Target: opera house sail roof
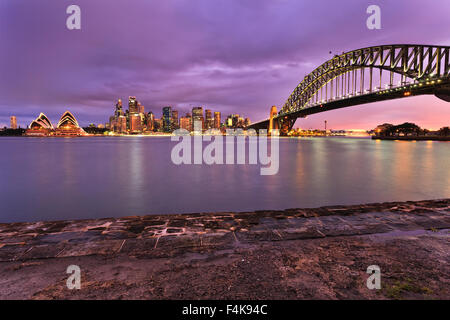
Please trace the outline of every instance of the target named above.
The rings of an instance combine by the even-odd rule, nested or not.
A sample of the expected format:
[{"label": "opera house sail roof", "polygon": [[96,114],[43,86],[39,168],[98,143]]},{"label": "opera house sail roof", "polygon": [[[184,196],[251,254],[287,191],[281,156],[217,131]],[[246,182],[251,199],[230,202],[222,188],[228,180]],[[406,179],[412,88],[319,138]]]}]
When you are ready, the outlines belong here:
[{"label": "opera house sail roof", "polygon": [[39,117],[32,121],[30,125],[29,126],[30,129],[44,129],[53,130],[54,128],[51,122],[45,114],[41,113],[40,113]]},{"label": "opera house sail roof", "polygon": [[83,136],[88,134],[79,126],[77,119],[68,110],[62,115],[55,130],[51,122],[45,114],[41,113],[38,118],[37,118],[31,122],[26,132],[26,135],[31,136],[54,136],[52,135],[61,136]]},{"label": "opera house sail roof", "polygon": [[86,135],[86,133],[79,125],[75,117],[68,111],[66,111],[62,116],[59,121],[56,130],[56,135],[69,136],[75,136]]}]

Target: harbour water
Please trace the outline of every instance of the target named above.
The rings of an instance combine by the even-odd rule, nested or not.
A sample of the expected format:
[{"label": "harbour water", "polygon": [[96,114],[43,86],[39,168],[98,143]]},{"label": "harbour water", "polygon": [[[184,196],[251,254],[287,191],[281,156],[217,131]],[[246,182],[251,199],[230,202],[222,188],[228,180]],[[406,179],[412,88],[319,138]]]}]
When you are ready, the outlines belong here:
[{"label": "harbour water", "polygon": [[0,140],[0,222],[8,222],[79,219],[153,214],[244,211],[355,204],[375,202],[450,198],[450,142],[379,141],[363,138],[330,137],[326,138],[280,138],[279,173],[271,176],[260,176],[260,165],[174,165],[171,160],[171,150],[177,144],[168,137],[100,137],[78,138],[34,138],[6,137]]}]

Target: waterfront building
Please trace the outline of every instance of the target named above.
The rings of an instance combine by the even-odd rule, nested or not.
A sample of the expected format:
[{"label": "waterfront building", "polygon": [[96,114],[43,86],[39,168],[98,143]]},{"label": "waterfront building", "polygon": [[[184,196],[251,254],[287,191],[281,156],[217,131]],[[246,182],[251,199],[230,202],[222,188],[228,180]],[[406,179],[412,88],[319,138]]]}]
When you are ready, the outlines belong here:
[{"label": "waterfront building", "polygon": [[244,126],[246,127],[250,125],[251,123],[250,119],[248,118],[249,117],[245,118],[244,122]]},{"label": "waterfront building", "polygon": [[205,128],[208,129],[212,129],[214,126],[214,120],[212,115],[212,111],[208,109],[206,109],[205,112]]},{"label": "waterfront building", "polygon": [[135,113],[134,114],[130,114],[129,119],[130,126],[129,131],[132,134],[138,134],[142,132],[141,119],[140,115]]},{"label": "waterfront building", "polygon": [[225,123],[226,127],[231,128],[233,127],[233,119],[232,115],[229,115],[229,117],[228,115]]},{"label": "waterfront building", "polygon": [[55,135],[60,136],[81,136],[86,135],[86,133],[79,125],[75,117],[68,111],[66,111],[61,117],[58,123],[57,127],[55,131]]},{"label": "waterfront building", "polygon": [[116,126],[114,132],[120,133],[122,134],[127,132],[127,120],[125,116],[123,114],[121,117],[120,115],[116,121]]},{"label": "waterfront building", "polygon": [[155,120],[154,115],[151,111],[147,114],[146,121],[146,125],[147,131],[154,131],[154,122]]},{"label": "waterfront building", "polygon": [[195,122],[201,122],[202,124],[202,129],[206,128],[205,127],[205,124],[203,114],[203,108],[201,107],[194,107],[192,110],[192,124],[193,126]]},{"label": "waterfront building", "polygon": [[15,116],[11,116],[10,119],[10,128],[15,130],[16,128],[17,130],[17,118]]},{"label": "waterfront building", "polygon": [[168,106],[166,107],[164,107],[162,113],[163,119],[163,130],[166,132],[171,132],[172,130],[172,107]]},{"label": "waterfront building", "polygon": [[185,117],[181,117],[180,120],[180,128],[184,129],[190,132],[191,130],[192,132],[192,117],[188,113]]},{"label": "waterfront building", "polygon": [[130,96],[129,99],[129,109],[128,109],[130,114],[138,114],[138,103],[135,96]]},{"label": "waterfront building", "polygon": [[154,121],[154,130],[155,132],[162,131],[163,131],[163,120],[161,119],[155,118]]},{"label": "waterfront building", "polygon": [[178,129],[180,127],[179,120],[178,111],[176,110],[172,110],[172,131]]},{"label": "waterfront building", "polygon": [[221,113],[219,112],[214,112],[214,128],[216,129],[220,129],[221,125]]},{"label": "waterfront building", "polygon": [[141,104],[139,101],[137,104],[138,113],[141,114],[145,114],[145,107],[142,105]]},{"label": "waterfront building", "polygon": [[36,119],[32,121],[28,127],[27,131],[26,129],[25,135],[30,136],[47,136],[52,134],[54,130],[54,128],[51,122],[45,114],[41,113],[40,114]]},{"label": "waterfront building", "polygon": [[120,99],[118,99],[118,101],[115,106],[116,110],[115,108],[115,117],[117,118],[121,116],[124,116],[124,113],[122,104],[122,100]]}]

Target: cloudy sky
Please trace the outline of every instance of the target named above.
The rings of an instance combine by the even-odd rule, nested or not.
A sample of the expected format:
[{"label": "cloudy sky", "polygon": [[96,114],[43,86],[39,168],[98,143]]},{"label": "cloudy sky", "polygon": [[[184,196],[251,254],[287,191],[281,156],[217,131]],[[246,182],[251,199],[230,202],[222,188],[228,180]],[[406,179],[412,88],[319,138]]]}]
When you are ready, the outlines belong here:
[{"label": "cloudy sky", "polygon": [[[0,125],[9,124],[10,115],[16,115],[20,125],[25,126],[42,111],[55,122],[66,109],[72,111],[82,125],[105,122],[112,113],[115,100],[133,95],[149,110],[160,116],[162,106],[171,105],[183,112],[200,105],[219,111],[224,115],[237,112],[256,121],[267,117],[271,105],[281,106],[303,77],[332,56],[328,52],[338,53],[372,45],[399,43],[416,43],[450,45],[450,0],[395,0],[192,0],[0,0]],[[383,122],[415,122],[424,127],[437,128],[450,124],[450,104],[431,96],[423,96],[372,104],[327,112],[297,121],[296,126],[305,128],[322,127],[326,118],[331,128],[371,128]],[[73,3],[79,5],[82,12],[82,29],[69,31],[66,27],[66,8]],[[372,4],[378,4],[382,10],[382,30],[368,30],[366,26],[366,8]]]}]

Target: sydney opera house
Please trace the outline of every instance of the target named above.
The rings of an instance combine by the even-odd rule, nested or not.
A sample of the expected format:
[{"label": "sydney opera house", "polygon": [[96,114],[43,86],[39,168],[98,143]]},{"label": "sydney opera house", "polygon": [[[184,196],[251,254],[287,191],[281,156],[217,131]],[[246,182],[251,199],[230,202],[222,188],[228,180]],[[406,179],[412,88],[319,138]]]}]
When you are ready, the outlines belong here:
[{"label": "sydney opera house", "polygon": [[79,125],[75,117],[67,110],[62,116],[59,121],[56,130],[49,119],[45,114],[41,113],[38,118],[32,121],[26,131],[26,135],[29,136],[83,136],[88,135]]}]

